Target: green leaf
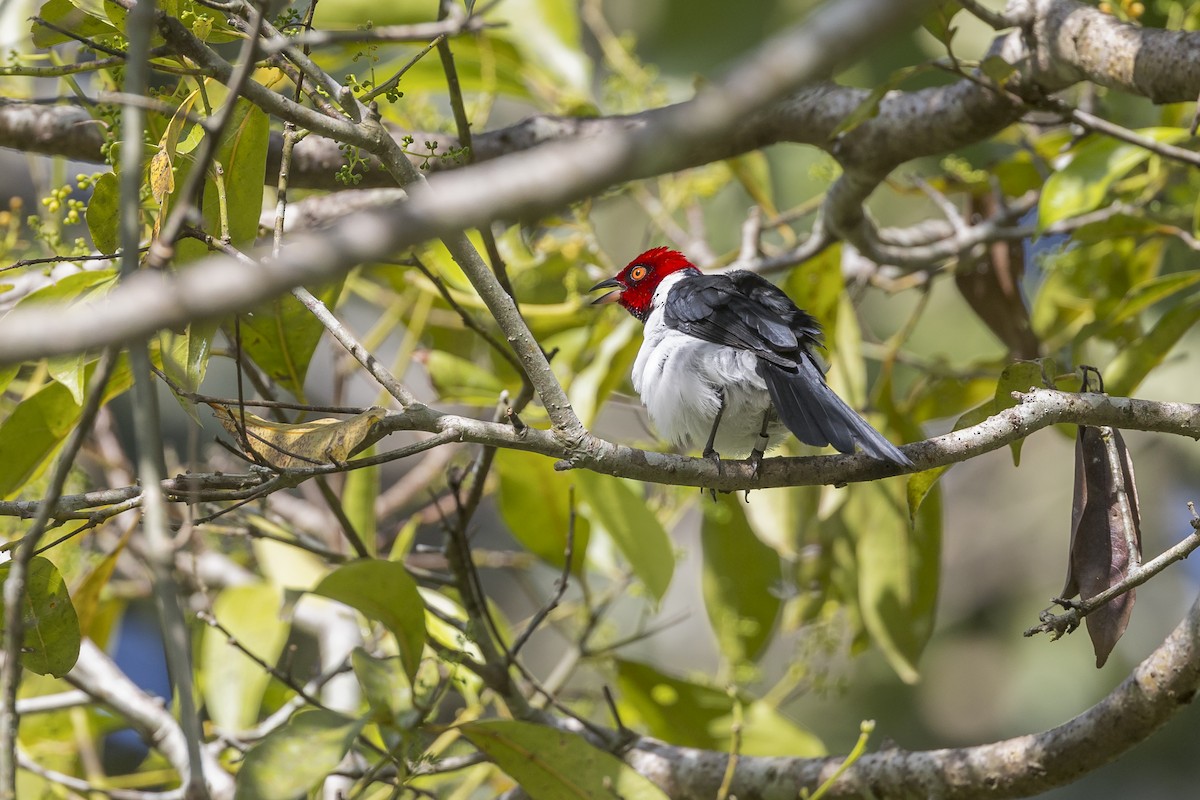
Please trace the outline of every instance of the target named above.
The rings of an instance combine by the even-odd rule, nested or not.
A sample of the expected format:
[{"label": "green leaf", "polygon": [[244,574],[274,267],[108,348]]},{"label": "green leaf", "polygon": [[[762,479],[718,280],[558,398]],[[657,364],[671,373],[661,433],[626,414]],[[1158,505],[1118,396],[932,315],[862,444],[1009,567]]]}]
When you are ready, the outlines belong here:
[{"label": "green leaf", "polygon": [[[948,471],[953,464],[951,464],[916,473],[910,476],[906,483],[906,495],[910,525],[915,525],[918,511],[943,474]],[[953,427],[955,431],[981,423],[991,415],[994,409],[995,399],[992,397],[962,414]]]},{"label": "green leaf", "polygon": [[1132,394],[1148,373],[1162,361],[1171,349],[1200,319],[1200,294],[1167,310],[1149,332],[1131,344],[1124,347],[1103,371],[1106,392],[1114,396],[1128,396]]},{"label": "green leaf", "polygon": [[[0,421],[0,472],[0,497],[10,499],[30,480],[38,474],[62,441],[70,432],[80,415],[81,407],[73,399],[69,390],[60,383],[55,382],[48,384],[19,403],[6,418]],[[109,381],[104,397],[105,402],[126,390],[131,384],[131,377],[126,360],[122,357],[118,362]],[[94,371],[95,363],[87,366],[86,374],[89,379]]]},{"label": "green leaf", "polygon": [[[743,710],[741,752],[747,755],[766,757],[813,758],[826,755],[826,749],[822,741],[814,734],[798,726],[764,700],[756,700],[746,704]],[[723,734],[719,741],[719,749],[728,751],[730,744],[729,732],[735,719],[731,716],[712,722],[712,727]]]},{"label": "green leaf", "polygon": [[921,382],[911,395],[903,412],[906,418],[918,425],[931,421],[958,416],[986,401],[986,412],[980,421],[991,411],[997,380],[990,375],[979,375],[975,377],[943,376],[935,377]]},{"label": "green leaf", "polygon": [[1130,319],[1153,305],[1174,295],[1196,286],[1200,281],[1200,270],[1188,270],[1186,271],[1159,276],[1143,282],[1130,289],[1106,321],[1108,327],[1113,328]]},{"label": "green leaf", "polygon": [[194,322],[187,326],[185,332],[181,335],[168,330],[160,333],[160,348],[163,372],[178,386],[187,392],[196,392],[204,379],[211,350],[212,341],[218,326],[211,322],[200,323]]},{"label": "green leaf", "polygon": [[866,628],[900,678],[909,684],[918,679],[916,662],[932,631],[939,577],[940,543],[940,498],[937,488],[930,490],[917,513],[915,524],[910,526],[909,517],[897,495],[898,486],[892,482],[875,482],[857,486],[845,509],[847,527],[856,533],[856,559],[858,563],[859,604]]},{"label": "green leaf", "polygon": [[[533,97],[527,84],[529,73],[524,53],[499,30],[490,30],[468,37],[458,37],[451,43],[462,92],[501,94],[530,101]],[[446,91],[445,75],[438,58],[422,58],[408,69],[399,88],[407,95],[434,95],[444,98]],[[406,66],[420,49],[418,45],[408,47],[398,46],[384,49],[391,56],[373,67],[377,75],[389,75]],[[362,25],[363,19],[369,18],[375,25],[390,24],[383,22],[384,8],[377,0],[369,0],[370,10],[348,23],[350,28]],[[344,56],[324,58],[319,51],[313,54],[315,60],[328,68],[337,65],[344,70]],[[422,138],[408,149],[423,155],[427,152]],[[343,0],[336,4],[326,4],[327,9],[353,1]],[[381,105],[388,102],[385,97],[379,97]],[[325,15],[319,9],[317,19]],[[437,153],[446,152],[444,145]],[[430,13],[437,14],[435,5]],[[419,21],[429,20],[428,15]]]},{"label": "green leaf", "polygon": [[248,751],[238,772],[235,800],[293,800],[311,789],[337,767],[365,723],[328,710],[312,708],[299,711],[284,725],[270,733]]},{"label": "green leaf", "polygon": [[980,65],[981,71],[996,84],[1002,86],[1014,75],[1018,72],[1017,68],[999,55],[990,55],[983,60]]},{"label": "green leaf", "polygon": [[[235,732],[250,728],[256,723],[263,697],[271,678],[270,674],[243,652],[230,644],[225,634],[210,626],[204,628],[201,646],[201,665],[203,669],[203,694],[207,710],[214,723],[224,731]],[[221,592],[213,605],[212,613],[237,641],[268,664],[276,663],[287,641],[289,626],[279,618],[282,598],[277,588],[265,583],[252,583],[228,588]]]},{"label": "green leaf", "polygon": [[460,730],[474,745],[518,783],[535,800],[563,800],[567,798],[598,800],[668,800],[661,789],[616,757],[592,746],[580,736],[545,726],[514,720],[491,720],[461,725]]},{"label": "green leaf", "polygon": [[623,480],[581,469],[577,474],[582,500],[587,506],[587,514],[593,523],[604,528],[627,560],[637,576],[657,601],[661,601],[670,583],[675,563],[674,554],[670,539],[655,515],[650,511],[642,494]]},{"label": "green leaf", "polygon": [[[483,657],[477,644],[464,632],[469,626],[470,620],[464,608],[444,594],[428,589],[420,589],[420,594],[427,608],[426,617],[426,625],[429,639],[452,652],[461,652],[468,657],[480,662]],[[496,621],[501,628],[502,638],[505,633],[503,619],[499,617]]]},{"label": "green leaf", "polygon": [[69,390],[60,383],[50,383],[18,404],[8,416],[0,422],[0,451],[6,455],[0,462],[0,496],[10,498],[27,482],[34,477],[70,430],[79,416],[80,406],[73,399]]},{"label": "green leaf", "polygon": [[[48,0],[38,11],[37,16],[41,19],[54,24],[59,28],[71,31],[81,37],[91,39],[96,37],[116,33],[117,29],[105,20],[99,18],[72,0]],[[75,40],[57,31],[44,25],[35,19],[32,24],[32,42],[35,47],[43,49]]]},{"label": "green leaf", "polygon": [[374,560],[359,560],[342,565],[324,578],[312,592],[349,605],[371,619],[381,623],[396,637],[404,670],[411,682],[419,665],[426,636],[425,607],[414,581],[402,563]]},{"label": "green leaf", "polygon": [[[263,188],[269,139],[269,121],[266,113],[244,98],[239,98],[230,125],[226,130],[216,157],[223,166],[229,217],[229,231],[232,243],[237,246],[251,244],[256,240],[263,199]],[[215,182],[206,182],[204,205],[205,211],[219,208]]]},{"label": "green leaf", "polygon": [[937,3],[925,15],[922,21],[922,26],[942,44],[949,48],[958,28],[951,26],[952,19],[963,7],[955,0],[942,0]]},{"label": "green leaf", "polygon": [[[711,686],[666,675],[645,664],[633,661],[617,660],[617,668],[620,708],[628,723],[645,728],[649,734],[679,746],[725,751],[730,748],[734,697],[727,692]],[[817,757],[825,754],[825,747],[814,735],[798,727],[764,701],[738,697],[743,706],[741,750],[744,755]]]},{"label": "green leaf", "polygon": [[[74,666],[79,654],[81,639],[78,619],[62,576],[52,562],[42,556],[34,556],[28,564],[22,619],[24,627],[20,658],[23,667],[39,675],[51,675],[60,679]],[[0,586],[8,580],[12,565],[11,561],[0,565]],[[4,603],[0,597],[0,634],[4,629]]]},{"label": "green leaf", "polygon": [[598,324],[588,349],[586,362],[579,368],[569,386],[569,395],[572,405],[581,421],[588,426],[593,424],[605,400],[626,380],[642,341],[642,325],[634,318],[627,316],[611,328]]},{"label": "green leaf", "polygon": [[[267,148],[269,133],[267,115],[245,100],[239,98],[219,142],[214,159],[205,176],[202,204],[203,229],[215,237],[224,235],[227,227],[231,243],[239,247],[249,247],[256,239],[262,204]],[[196,124],[187,136],[177,142],[171,164],[175,172],[174,189],[163,204],[164,211],[183,198],[177,197],[195,164],[194,147],[207,134]],[[197,240],[185,239],[177,243],[175,264],[184,264],[207,255],[208,247]],[[229,98],[227,88],[214,79],[204,79],[204,90],[214,111]],[[167,153],[170,140],[166,130],[161,152]],[[181,107],[188,103],[190,99],[184,98]],[[224,199],[217,184],[224,188]],[[219,175],[216,169],[217,163],[221,168]]]},{"label": "green leaf", "polygon": [[77,303],[109,292],[116,284],[116,269],[88,270],[70,274],[21,298],[20,305],[33,305],[45,303]]},{"label": "green leaf", "polygon": [[918,511],[925,500],[936,485],[940,477],[953,465],[945,465],[913,474],[908,479],[906,483],[906,497],[909,514],[910,524],[914,522]]},{"label": "green leaf", "polygon": [[[495,468],[499,477],[498,504],[501,515],[512,534],[523,547],[544,561],[559,568],[563,567],[570,516],[570,489],[578,473],[555,472],[551,460],[541,455],[514,450],[502,450],[495,456]],[[590,535],[590,523],[584,516],[576,514],[572,571],[578,574],[583,570]]]},{"label": "green leaf", "polygon": [[[174,385],[184,392],[197,392],[205,376],[211,351],[212,340],[219,326],[217,322],[190,322],[182,335],[170,330],[160,331],[158,337],[158,350],[161,361],[161,369]],[[180,395],[173,395],[183,410],[200,426],[201,421],[194,402]]]},{"label": "green leaf", "polygon": [[46,358],[47,371],[54,380],[67,388],[76,404],[82,406],[84,399],[84,383],[87,358],[85,354],[80,353]]},{"label": "green leaf", "polygon": [[119,248],[119,221],[120,217],[118,179],[112,171],[101,175],[93,185],[93,191],[85,212],[86,222],[94,245],[99,252],[106,254],[115,254]]},{"label": "green leaf", "polygon": [[[85,270],[68,275],[31,293],[22,299],[19,304],[25,306],[46,303],[78,303],[91,298],[107,294],[116,284],[116,271],[112,269]],[[82,405],[84,400],[84,388],[89,360],[94,363],[96,359],[81,353],[46,358],[47,369],[51,377],[67,388],[77,405]]]},{"label": "green leaf", "polygon": [[4,392],[18,373],[20,369],[21,364],[0,365],[0,396]]},{"label": "green leaf", "polygon": [[628,724],[641,724],[651,735],[680,746],[707,749],[720,749],[720,741],[712,735],[713,722],[731,713],[733,700],[725,690],[667,675],[648,665],[640,662],[618,659],[616,663],[620,703],[623,717],[628,714]]},{"label": "green leaf", "polygon": [[[304,383],[312,357],[325,329],[319,320],[290,293],[281,295],[241,318],[241,332],[244,351],[275,382],[290,392],[299,400],[304,401]],[[340,281],[312,292],[326,307],[332,309],[336,304],[343,285]]]},{"label": "green leaf", "polygon": [[893,81],[888,81],[873,88],[859,104],[846,116],[840,122],[831,133],[830,139],[832,140],[851,131],[863,123],[878,116],[880,103],[885,95],[894,88]]},{"label": "green leaf", "polygon": [[722,654],[731,662],[736,664],[756,659],[769,641],[781,603],[777,593],[783,577],[778,554],[758,539],[746,518],[739,495],[735,493],[721,496],[716,503],[705,503],[701,536],[703,547],[702,589],[707,613]]},{"label": "green leaf", "polygon": [[772,166],[765,153],[759,149],[727,159],[724,163],[732,175],[754,202],[763,208],[764,212],[773,215],[779,212],[775,211],[774,200],[777,194],[772,184]]},{"label": "green leaf", "polygon": [[822,487],[812,486],[782,487],[754,494],[751,502],[742,505],[742,509],[756,537],[785,561],[796,561],[805,543],[805,536],[815,523]]},{"label": "green leaf", "polygon": [[[1039,205],[1039,227],[1044,228],[1058,221],[1074,217],[1098,208],[1108,194],[1113,183],[1150,158],[1154,154],[1141,146],[1108,138],[1093,137],[1076,148],[1070,162],[1046,180]],[[1145,128],[1136,132],[1159,143],[1172,143],[1180,141],[1187,136],[1187,130],[1180,128]]]}]

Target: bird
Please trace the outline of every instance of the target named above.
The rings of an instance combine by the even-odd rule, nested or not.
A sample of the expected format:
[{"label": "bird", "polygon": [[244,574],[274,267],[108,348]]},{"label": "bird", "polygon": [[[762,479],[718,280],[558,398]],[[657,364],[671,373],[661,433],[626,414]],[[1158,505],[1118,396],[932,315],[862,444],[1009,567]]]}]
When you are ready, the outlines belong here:
[{"label": "bird", "polygon": [[913,462],[829,388],[815,351],[824,347],[822,327],[813,316],[800,309],[786,293],[758,274],[744,269],[704,274],[679,251],[657,246],[636,257],[614,277],[599,282],[588,291],[613,290],[594,300],[592,305],[617,303],[644,324],[643,340],[632,369],[632,381],[658,433],[678,446],[691,449],[704,443],[702,455],[721,465],[721,456],[748,456],[756,474],[764,453],[782,442],[790,431],[803,443],[819,447],[831,445],[842,453],[854,453],[857,447],[870,456],[906,469],[914,468]]}]

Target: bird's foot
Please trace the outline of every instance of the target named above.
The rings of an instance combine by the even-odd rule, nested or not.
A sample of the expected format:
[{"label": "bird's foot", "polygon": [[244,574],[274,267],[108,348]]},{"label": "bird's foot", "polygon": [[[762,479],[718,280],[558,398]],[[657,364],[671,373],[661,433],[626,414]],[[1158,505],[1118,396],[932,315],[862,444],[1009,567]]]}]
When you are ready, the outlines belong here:
[{"label": "bird's foot", "polygon": [[[765,450],[754,447],[746,461],[751,466],[751,477],[756,481],[759,476],[759,470],[761,462],[765,454]],[[749,503],[749,492],[752,490],[748,488],[744,490],[744,501]]]},{"label": "bird's foot", "polygon": [[[708,446],[702,453],[702,457],[713,461],[717,471],[718,475],[723,477],[724,473],[724,467],[719,452]],[[707,488],[701,487],[701,493],[708,492],[715,503],[717,499],[717,492],[715,488]]]},{"label": "bird's foot", "polygon": [[758,479],[760,465],[765,454],[764,450],[756,448],[750,452],[747,462],[751,468],[751,475],[754,479]]}]

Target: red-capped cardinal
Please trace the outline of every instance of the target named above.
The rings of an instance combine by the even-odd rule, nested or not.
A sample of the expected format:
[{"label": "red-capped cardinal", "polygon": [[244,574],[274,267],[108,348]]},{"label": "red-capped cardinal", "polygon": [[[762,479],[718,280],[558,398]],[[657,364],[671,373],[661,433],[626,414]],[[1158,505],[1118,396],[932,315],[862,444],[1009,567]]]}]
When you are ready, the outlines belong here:
[{"label": "red-capped cardinal", "polygon": [[704,456],[719,459],[721,453],[742,455],[748,451],[755,468],[767,448],[777,445],[789,430],[802,442],[816,446],[831,445],[843,453],[853,453],[857,444],[867,454],[909,469],[914,466],[910,459],[849,407],[828,386],[812,350],[822,345],[822,331],[815,318],[798,308],[784,292],[757,274],[742,270],[704,275],[680,253],[661,246],[639,255],[616,276],[595,285],[592,290],[615,289],[593,303],[618,303],[644,323],[644,339],[633,368],[632,381],[659,433],[678,445],[691,448],[705,441]]}]

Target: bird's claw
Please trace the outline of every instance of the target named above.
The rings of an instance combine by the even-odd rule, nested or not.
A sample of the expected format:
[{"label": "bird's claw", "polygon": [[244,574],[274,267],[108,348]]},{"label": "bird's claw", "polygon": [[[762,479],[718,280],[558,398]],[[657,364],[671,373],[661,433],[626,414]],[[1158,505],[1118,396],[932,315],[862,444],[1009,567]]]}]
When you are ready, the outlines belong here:
[{"label": "bird's claw", "polygon": [[747,462],[751,468],[751,477],[757,479],[759,475],[759,469],[764,455],[765,455],[764,451],[756,448],[751,451],[750,457],[748,457]]},{"label": "bird's claw", "polygon": [[[718,475],[724,477],[724,467],[719,452],[710,447],[705,449],[702,454],[703,457],[712,461],[716,468]],[[717,502],[717,492],[715,488],[710,487],[706,490],[703,486],[700,490],[702,494],[706,491],[709,493],[713,501]]]}]

